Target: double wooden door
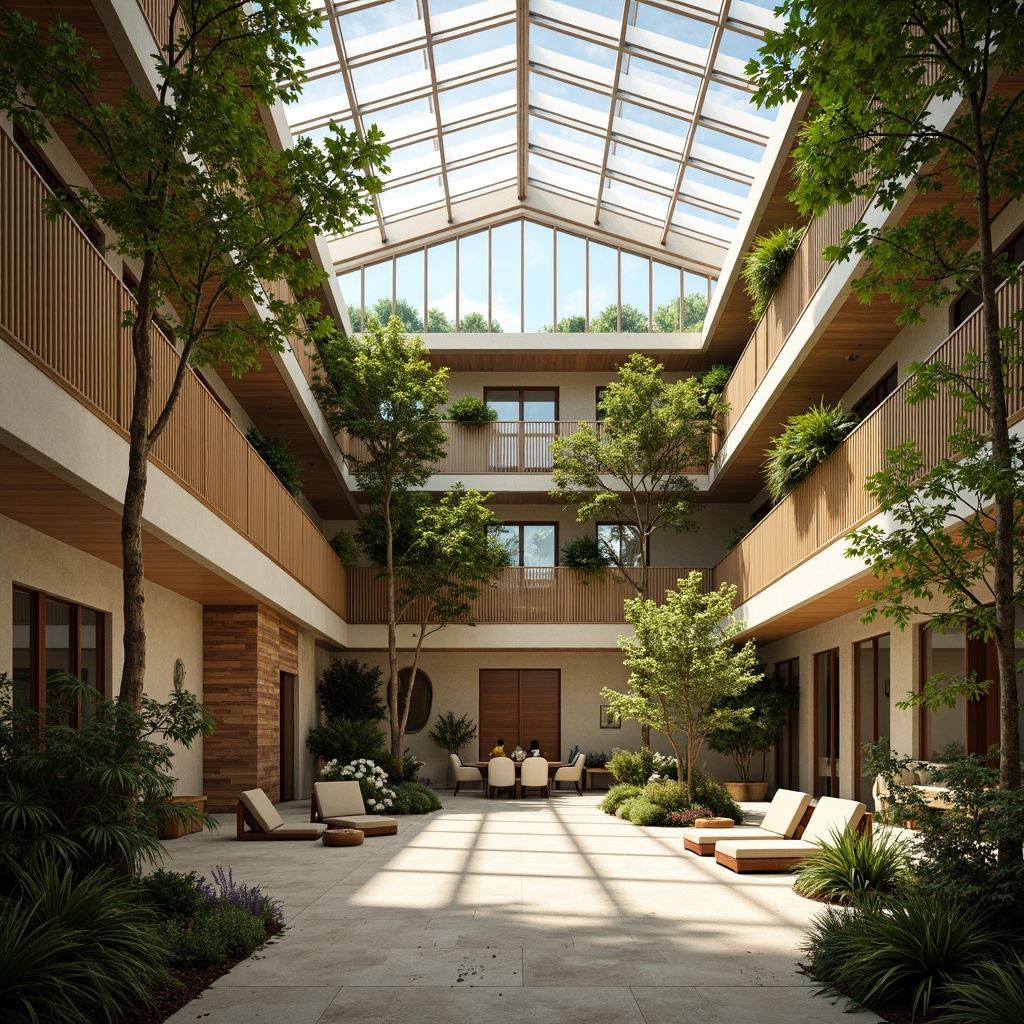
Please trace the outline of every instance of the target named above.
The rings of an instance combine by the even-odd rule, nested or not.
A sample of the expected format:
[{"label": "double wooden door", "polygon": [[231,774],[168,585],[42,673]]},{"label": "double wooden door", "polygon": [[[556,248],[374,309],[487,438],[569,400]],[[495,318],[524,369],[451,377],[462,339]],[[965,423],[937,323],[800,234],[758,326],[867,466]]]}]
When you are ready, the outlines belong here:
[{"label": "double wooden door", "polygon": [[485,759],[499,738],[503,740],[506,753],[510,754],[518,744],[526,751],[532,740],[537,740],[547,760],[561,760],[560,711],[560,669],[481,669],[479,676],[479,747],[481,759]]}]

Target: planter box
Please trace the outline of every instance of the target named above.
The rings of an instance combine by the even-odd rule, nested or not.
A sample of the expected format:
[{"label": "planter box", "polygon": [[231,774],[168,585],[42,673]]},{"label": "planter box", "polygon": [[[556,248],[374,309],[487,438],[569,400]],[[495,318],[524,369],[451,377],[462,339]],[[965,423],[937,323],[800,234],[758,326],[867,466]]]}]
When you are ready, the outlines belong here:
[{"label": "planter box", "polygon": [[733,782],[726,782],[725,786],[733,800],[739,802],[760,802],[765,800],[768,786],[766,782],[749,783]]},{"label": "planter box", "polygon": [[[178,838],[184,835],[200,831],[202,827],[198,820],[184,821],[161,814],[158,832],[158,839],[165,840]],[[200,813],[206,813],[207,796],[177,796],[169,799],[165,804],[190,804]]]}]

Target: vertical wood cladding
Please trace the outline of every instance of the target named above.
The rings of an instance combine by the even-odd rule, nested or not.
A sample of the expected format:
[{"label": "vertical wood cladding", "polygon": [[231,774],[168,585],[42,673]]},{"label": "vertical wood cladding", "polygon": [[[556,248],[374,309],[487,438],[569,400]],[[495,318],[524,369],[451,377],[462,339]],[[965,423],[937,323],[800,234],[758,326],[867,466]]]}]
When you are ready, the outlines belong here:
[{"label": "vertical wood cladding", "polygon": [[212,710],[218,728],[204,743],[204,785],[211,812],[234,810],[239,791],[259,787],[276,803],[280,798],[280,672],[297,673],[298,627],[264,604],[246,606],[206,606],[203,613],[204,703]]}]

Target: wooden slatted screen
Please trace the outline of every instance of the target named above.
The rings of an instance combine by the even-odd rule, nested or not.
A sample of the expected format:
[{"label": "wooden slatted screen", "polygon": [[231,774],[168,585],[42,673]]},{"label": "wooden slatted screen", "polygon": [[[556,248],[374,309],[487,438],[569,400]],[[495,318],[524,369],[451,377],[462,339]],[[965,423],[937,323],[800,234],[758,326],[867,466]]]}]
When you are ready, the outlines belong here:
[{"label": "wooden slatted screen", "polygon": [[535,738],[549,761],[562,758],[560,728],[560,670],[553,669],[480,669],[479,681],[480,758],[485,760],[499,737],[504,740],[506,752],[510,754],[518,744],[525,750]]}]

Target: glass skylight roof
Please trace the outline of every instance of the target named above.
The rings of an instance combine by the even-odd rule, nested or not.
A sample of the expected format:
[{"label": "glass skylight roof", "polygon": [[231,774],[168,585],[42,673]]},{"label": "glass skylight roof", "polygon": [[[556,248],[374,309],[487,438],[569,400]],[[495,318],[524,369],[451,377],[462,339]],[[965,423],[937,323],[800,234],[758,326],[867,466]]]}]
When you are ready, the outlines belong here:
[{"label": "glass skylight roof", "polygon": [[[354,234],[375,233],[382,244],[397,224],[421,217],[425,233],[446,223],[458,230],[460,205],[473,200],[473,217],[481,217],[480,196],[493,196],[492,216],[552,207],[567,198],[581,229],[598,223],[606,211],[633,224],[629,235],[641,246],[684,253],[689,243],[700,243],[702,265],[710,266],[709,251],[724,259],[777,115],[752,106],[743,67],[775,20],[769,1],[717,0],[319,0],[325,19],[314,45],[304,54],[310,76],[300,102],[286,108],[291,131],[320,139],[330,119],[362,132],[377,123],[391,147],[390,170],[374,214]],[[331,248],[341,264],[370,249],[366,241],[351,250],[341,238]],[[406,237],[418,233],[406,223]]]}]

